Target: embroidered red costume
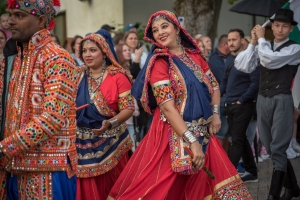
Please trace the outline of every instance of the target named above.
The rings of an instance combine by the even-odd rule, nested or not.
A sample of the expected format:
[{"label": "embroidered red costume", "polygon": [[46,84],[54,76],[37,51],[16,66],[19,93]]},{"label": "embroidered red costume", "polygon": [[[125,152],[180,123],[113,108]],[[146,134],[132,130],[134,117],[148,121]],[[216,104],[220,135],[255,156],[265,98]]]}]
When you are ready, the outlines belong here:
[{"label": "embroidered red costume", "polygon": [[[138,147],[110,192],[109,200],[125,200],[129,199],[148,200],[159,199],[181,200],[241,199],[248,200],[252,199],[246,187],[216,138],[210,138],[207,132],[207,125],[211,123],[213,114],[210,107],[211,97],[218,88],[218,84],[205,61],[201,55],[197,46],[189,35],[180,25],[174,13],[167,11],[159,11],[151,16],[145,31],[145,39],[154,44],[149,55],[148,65],[144,67],[135,81],[132,90],[132,95],[141,102],[146,111],[153,114],[153,120],[148,133]],[[174,101],[174,106],[181,116],[188,128],[192,128],[198,141],[202,145],[202,149],[205,154],[205,166],[215,175],[214,180],[203,170],[196,169],[193,165],[192,160],[184,148],[186,144],[169,123],[158,106],[170,100]],[[180,30],[181,43],[184,54],[188,60],[170,53],[168,49],[154,40],[151,26],[153,18],[166,19]]]},{"label": "embroidered red costume", "polygon": [[[134,101],[131,95],[131,80],[127,71],[118,64],[113,54],[113,45],[110,41],[112,36],[107,32],[100,29],[99,34],[91,34],[82,39],[82,43],[89,42],[93,42],[98,45],[105,56],[105,62],[107,65],[107,75],[100,85],[92,77],[89,66],[84,72],[78,87],[78,92],[76,102],[78,107],[82,105],[89,104],[89,106],[81,110],[77,111],[77,133],[76,144],[78,155],[77,188],[77,200],[106,200],[113,185],[121,173],[128,161],[128,152],[133,145],[126,124],[124,123],[108,130],[99,136],[94,134],[91,129],[100,129],[104,120],[109,120],[124,110],[134,110]],[[95,92],[92,94],[89,88],[93,88]]]}]

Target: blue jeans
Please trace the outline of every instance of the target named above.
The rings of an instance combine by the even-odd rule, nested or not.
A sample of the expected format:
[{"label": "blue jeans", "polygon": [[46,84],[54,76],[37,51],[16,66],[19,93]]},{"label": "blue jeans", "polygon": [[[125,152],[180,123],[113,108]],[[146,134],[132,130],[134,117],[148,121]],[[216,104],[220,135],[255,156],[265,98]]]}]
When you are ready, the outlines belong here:
[{"label": "blue jeans", "polygon": [[135,150],[135,144],[136,146],[135,141],[135,136],[134,125],[132,124],[127,124],[127,128],[129,132],[129,133],[134,145],[132,148],[133,153]]},{"label": "blue jeans", "polygon": [[218,138],[223,139],[229,136],[229,127],[227,119],[226,114],[224,114],[225,109],[226,111],[225,104],[226,97],[224,94],[221,98],[220,105],[220,113],[221,127],[218,133],[216,134]]}]

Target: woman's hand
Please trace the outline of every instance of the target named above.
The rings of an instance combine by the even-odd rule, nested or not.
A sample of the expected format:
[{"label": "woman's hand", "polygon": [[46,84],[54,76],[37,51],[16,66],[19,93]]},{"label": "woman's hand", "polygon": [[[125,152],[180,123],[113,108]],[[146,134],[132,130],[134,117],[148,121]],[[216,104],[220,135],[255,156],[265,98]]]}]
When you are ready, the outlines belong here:
[{"label": "woman's hand", "polygon": [[92,132],[97,135],[99,136],[111,128],[111,124],[108,120],[104,120],[102,123],[102,127],[99,129],[92,129]]},{"label": "woman's hand", "polygon": [[209,125],[208,128],[209,126],[209,133],[211,137],[215,137],[213,136],[220,130],[221,124],[220,116],[218,114],[214,113],[213,116],[212,121]]},{"label": "woman's hand", "polygon": [[135,54],[134,52],[135,56],[134,62],[136,63],[140,63],[140,61],[143,51],[143,47],[138,48],[140,49],[135,49]]},{"label": "woman's hand", "polygon": [[200,145],[198,141],[191,144],[191,149],[194,155],[192,162],[193,162],[197,169],[201,169],[204,165],[205,160],[205,156],[202,150],[202,146]]}]

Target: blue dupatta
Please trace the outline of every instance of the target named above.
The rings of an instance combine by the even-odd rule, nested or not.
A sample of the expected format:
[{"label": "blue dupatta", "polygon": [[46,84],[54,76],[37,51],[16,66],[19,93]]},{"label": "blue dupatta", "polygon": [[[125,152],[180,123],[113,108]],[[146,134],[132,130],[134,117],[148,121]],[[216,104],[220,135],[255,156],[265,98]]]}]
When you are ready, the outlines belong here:
[{"label": "blue dupatta", "polygon": [[[106,152],[102,156],[96,157],[89,159],[78,159],[78,165],[87,165],[91,164],[100,163],[108,157],[113,153],[121,142],[128,137],[129,133],[127,129],[117,138],[117,136],[106,138],[99,136],[95,136],[91,135],[90,139],[86,139],[76,138],[76,143],[82,145],[88,146],[92,146],[92,148],[77,148],[77,152],[82,155],[86,155],[91,154],[98,152]],[[85,104],[90,104],[88,107],[78,111],[76,114],[77,126],[82,128],[97,129],[101,128],[103,120],[107,120],[113,116],[108,117],[102,116],[97,109],[95,105],[90,103],[88,88],[88,82],[86,73],[85,73],[80,83],[78,88],[78,92],[76,102],[77,107],[81,106]],[[118,139],[118,142],[114,142],[111,140],[115,140]],[[105,148],[109,148],[109,151],[105,151]],[[99,143],[99,145],[95,144]]]},{"label": "blue dupatta", "polygon": [[[142,69],[135,81],[132,88],[132,94],[139,103],[143,95],[143,93],[147,93],[148,97],[148,101],[147,105],[143,105],[144,109],[148,107],[150,111],[153,111],[157,106],[150,84],[147,80],[154,62],[157,57],[160,56],[164,57],[170,66],[171,64],[169,61],[171,60],[173,67],[176,67],[183,78],[184,82],[180,84],[184,84],[186,88],[187,96],[186,102],[183,114],[184,121],[192,122],[193,120],[197,120],[203,117],[207,122],[213,113],[210,107],[211,97],[208,86],[203,82],[201,84],[194,74],[193,71],[180,60],[177,58],[169,54],[161,53],[156,53],[155,50],[159,47],[153,45],[150,53],[147,59],[146,63],[150,63]],[[149,86],[144,87],[144,84],[146,84]],[[148,90],[145,92],[145,88]]]}]

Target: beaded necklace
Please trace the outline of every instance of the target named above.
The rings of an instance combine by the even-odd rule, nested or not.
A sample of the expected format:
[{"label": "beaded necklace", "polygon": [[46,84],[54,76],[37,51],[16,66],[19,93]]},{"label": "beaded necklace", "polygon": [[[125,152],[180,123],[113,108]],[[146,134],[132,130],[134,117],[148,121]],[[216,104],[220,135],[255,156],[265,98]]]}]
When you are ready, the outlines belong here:
[{"label": "beaded necklace", "polygon": [[[103,67],[100,76],[95,78],[95,76],[94,78],[91,71],[89,71],[89,77],[88,81],[89,89],[90,103],[92,104],[94,103],[94,99],[95,97],[96,91],[100,86],[103,80],[104,74],[106,70],[106,67]],[[92,79],[97,83],[97,85],[94,89],[95,90],[91,90],[93,89]]]},{"label": "beaded necklace", "polygon": [[198,80],[202,83],[203,81],[203,75],[204,73],[201,67],[194,62],[186,52],[184,48],[182,47],[181,46],[183,53],[184,54],[178,55],[177,55],[179,59],[189,67],[194,73],[194,74]]}]

